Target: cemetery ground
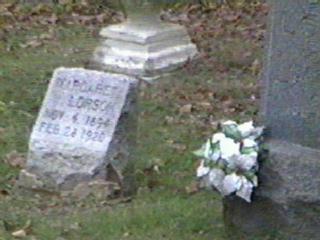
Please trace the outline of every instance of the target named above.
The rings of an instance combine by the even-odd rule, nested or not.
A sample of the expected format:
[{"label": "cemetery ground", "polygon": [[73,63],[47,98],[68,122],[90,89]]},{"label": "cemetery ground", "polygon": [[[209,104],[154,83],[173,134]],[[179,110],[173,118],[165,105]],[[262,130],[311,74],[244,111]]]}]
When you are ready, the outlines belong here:
[{"label": "cemetery ground", "polygon": [[39,192],[31,194],[27,192],[19,193],[15,190],[15,183],[19,170],[24,164],[29,135],[54,69],[59,66],[76,67],[86,66],[93,51],[99,42],[96,32],[104,25],[95,22],[67,24],[63,21],[48,21],[44,24],[31,24],[26,27],[22,23],[10,25],[8,30],[2,33],[0,43],[0,240],[14,239],[13,234],[20,230],[20,239],[58,240],[67,239],[111,239],[185,239],[226,239],[223,226],[221,199],[219,195],[211,191],[199,190],[195,177],[195,170],[199,162],[192,154],[217,128],[218,121],[224,119],[233,119],[241,122],[253,118],[257,115],[258,90],[257,85],[261,66],[262,42],[265,28],[264,19],[268,9],[263,3],[234,9],[223,7],[205,10],[197,5],[182,7],[178,13],[166,14],[165,18],[186,24],[194,41],[199,47],[200,55],[193,63],[189,63],[181,70],[155,81],[152,85],[142,83],[139,102],[140,111],[137,158],[135,173],[138,189],[136,194],[130,198],[106,199],[82,198],[81,194],[76,198],[64,197],[44,192]]}]

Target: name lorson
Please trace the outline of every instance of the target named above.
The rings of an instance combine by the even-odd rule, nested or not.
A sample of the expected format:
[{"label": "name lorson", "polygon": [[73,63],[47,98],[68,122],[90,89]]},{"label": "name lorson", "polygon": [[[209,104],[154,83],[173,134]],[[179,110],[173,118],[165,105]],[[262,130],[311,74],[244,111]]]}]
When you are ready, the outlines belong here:
[{"label": "name lorson", "polygon": [[73,108],[89,110],[93,111],[97,111],[101,112],[110,111],[112,110],[112,105],[110,102],[98,99],[99,98],[93,98],[81,96],[78,96],[70,95],[68,99],[68,106]]}]

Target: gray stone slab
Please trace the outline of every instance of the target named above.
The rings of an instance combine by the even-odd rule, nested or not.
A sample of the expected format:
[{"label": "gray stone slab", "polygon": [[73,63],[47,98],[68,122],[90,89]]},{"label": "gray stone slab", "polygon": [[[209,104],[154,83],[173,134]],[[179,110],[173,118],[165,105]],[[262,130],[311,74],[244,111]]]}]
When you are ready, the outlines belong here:
[{"label": "gray stone slab", "polygon": [[267,129],[266,140],[267,153],[261,156],[260,182],[259,187],[255,193],[252,204],[247,204],[235,197],[224,199],[224,217],[229,239],[263,239],[270,235],[277,239],[304,240],[319,240],[320,208],[320,124],[320,114],[319,110],[320,102],[320,24],[320,3],[316,1],[300,0],[269,0],[272,9],[269,18],[269,26],[263,79],[262,84],[261,120]]},{"label": "gray stone slab", "polygon": [[320,20],[320,4],[314,1],[302,0],[284,1],[268,0],[272,5],[272,11],[269,23],[270,28],[269,32],[266,58],[262,89],[263,93],[262,110],[263,117],[266,125],[269,129],[269,135],[273,138],[284,140],[312,147],[319,148],[320,142],[320,113],[319,109],[320,103],[319,91],[320,87],[320,41],[320,28],[319,24]]},{"label": "gray stone slab", "polygon": [[[112,74],[78,68],[60,68],[55,71],[37,120],[33,128],[30,140],[26,171],[22,171],[21,179],[26,178],[30,179],[35,178],[36,187],[40,187],[42,181],[43,188],[57,190],[70,190],[80,183],[100,179],[110,180],[115,173],[117,179],[112,179],[123,183],[125,177],[124,172],[127,166],[133,162],[133,152],[136,130],[136,107],[138,81],[133,78],[124,75]],[[21,185],[25,183],[20,180]],[[25,187],[34,187],[29,185]]]},{"label": "gray stone slab", "polygon": [[320,223],[319,211],[320,211],[319,199],[320,193],[320,176],[319,172],[320,168],[320,151],[299,145],[277,140],[271,140],[266,143],[269,149],[268,156],[260,171],[259,179],[260,185],[256,191],[251,204],[249,204],[240,199],[235,197],[231,197],[224,200],[224,217],[227,230],[229,234],[229,238],[234,240],[248,237],[244,239],[257,239],[272,235],[292,240],[315,240],[319,238],[318,227]]}]

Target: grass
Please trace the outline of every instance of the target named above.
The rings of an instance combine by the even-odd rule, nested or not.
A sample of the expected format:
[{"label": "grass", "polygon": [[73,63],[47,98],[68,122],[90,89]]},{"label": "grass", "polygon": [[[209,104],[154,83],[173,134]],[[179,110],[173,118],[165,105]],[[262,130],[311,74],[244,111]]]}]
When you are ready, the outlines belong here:
[{"label": "grass", "polygon": [[[108,240],[127,239],[137,240],[152,239],[158,240],[163,239],[203,240],[208,239],[222,240],[226,239],[223,228],[221,198],[216,193],[205,191],[198,191],[191,193],[185,188],[194,184],[197,161],[191,154],[216,128],[217,121],[224,118],[231,118],[242,121],[253,117],[257,109],[251,98],[256,77],[249,73],[243,71],[240,77],[235,74],[220,78],[212,69],[198,61],[150,86],[145,86],[141,89],[138,158],[136,175],[139,186],[138,194],[129,202],[99,202],[94,199],[79,201],[72,199],[62,200],[56,196],[46,196],[35,194],[31,196],[22,196],[14,191],[13,186],[19,170],[8,165],[4,161],[8,153],[15,151],[26,154],[28,139],[53,70],[60,66],[84,66],[98,42],[84,27],[58,26],[55,30],[55,38],[36,48],[21,48],[21,44],[31,37],[41,34],[45,29],[34,29],[10,35],[0,49],[0,101],[4,107],[0,109],[0,192],[0,239],[13,239],[12,232],[23,227],[29,219],[32,222],[28,236],[23,239],[57,240],[68,239]],[[189,103],[193,106],[191,112],[183,112],[182,107]],[[160,172],[150,170],[154,164],[160,165]],[[218,58],[223,58],[223,51]]]},{"label": "grass", "polygon": [[[24,153],[27,151],[27,145],[29,136],[47,87],[48,82],[51,77],[52,69],[62,65],[73,66],[83,65],[87,59],[88,53],[94,46],[95,42],[79,30],[85,30],[77,28],[71,30],[66,28],[59,28],[55,30],[59,43],[54,42],[40,48],[21,49],[19,45],[23,43],[31,36],[37,36],[41,30],[37,29],[31,31],[9,35],[6,46],[14,50],[7,52],[3,48],[0,55],[1,86],[0,91],[0,98],[3,108],[0,112],[0,128],[3,129],[0,139],[0,157],[3,159],[6,154],[14,150]],[[0,168],[0,185],[10,172],[6,166]]]}]

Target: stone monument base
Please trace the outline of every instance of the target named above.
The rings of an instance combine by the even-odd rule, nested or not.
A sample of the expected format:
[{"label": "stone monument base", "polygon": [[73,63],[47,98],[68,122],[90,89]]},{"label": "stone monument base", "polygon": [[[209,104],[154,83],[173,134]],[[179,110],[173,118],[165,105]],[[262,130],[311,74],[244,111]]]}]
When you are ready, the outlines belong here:
[{"label": "stone monument base", "polygon": [[272,235],[281,237],[281,239],[300,240],[314,240],[319,239],[320,214],[320,151],[298,145],[280,141],[271,141],[266,144],[269,150],[267,158],[263,162],[260,174],[261,183],[254,196],[253,201],[251,205],[236,197],[229,197],[224,200],[224,217],[226,229],[231,239],[239,240],[240,239],[258,239],[259,236],[264,237]]},{"label": "stone monument base", "polygon": [[130,21],[116,25],[113,25],[102,29],[100,35],[105,39],[102,45],[96,49],[92,62],[90,67],[101,70],[123,73],[141,78],[147,80],[151,80],[156,78],[164,73],[175,69],[181,66],[187,61],[195,56],[197,52],[197,48],[190,40],[188,33],[184,27],[176,24],[164,23],[160,21],[151,24],[145,22],[141,23],[128,20]]}]

